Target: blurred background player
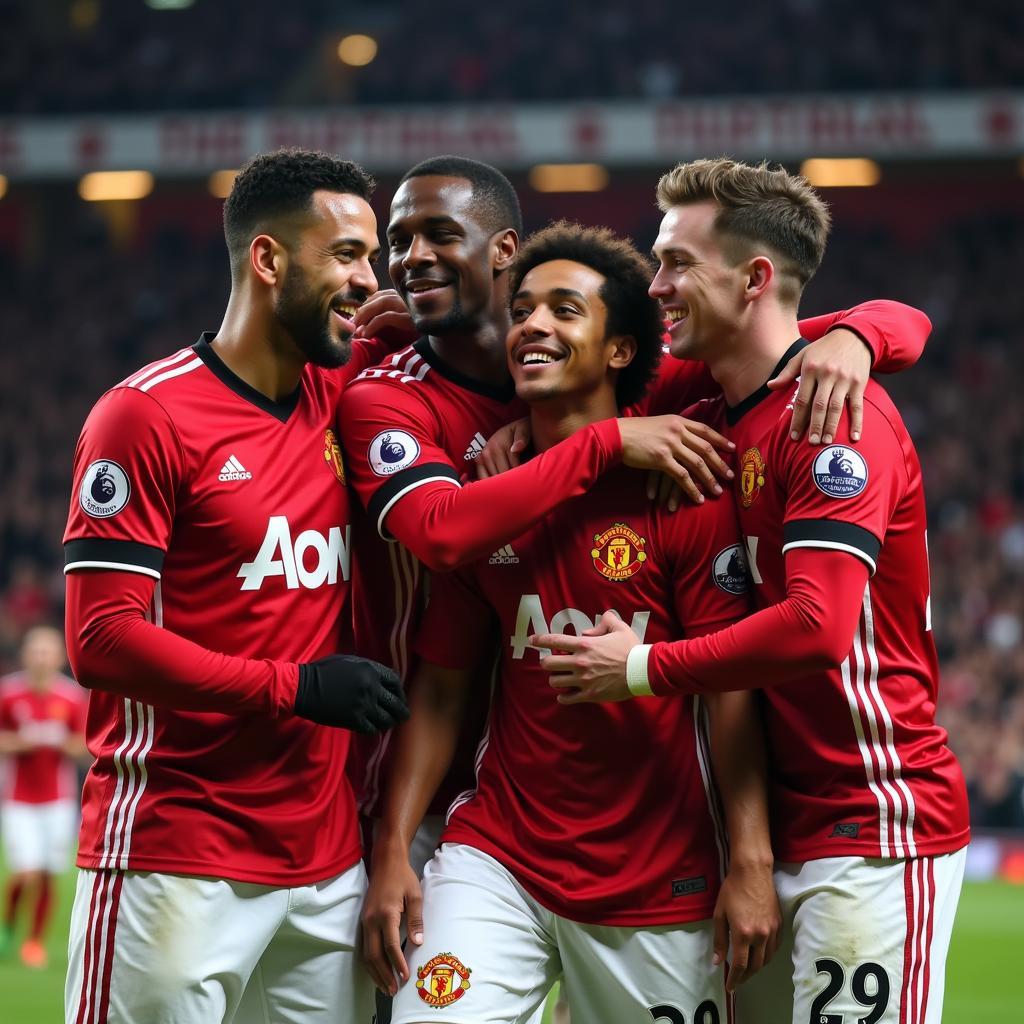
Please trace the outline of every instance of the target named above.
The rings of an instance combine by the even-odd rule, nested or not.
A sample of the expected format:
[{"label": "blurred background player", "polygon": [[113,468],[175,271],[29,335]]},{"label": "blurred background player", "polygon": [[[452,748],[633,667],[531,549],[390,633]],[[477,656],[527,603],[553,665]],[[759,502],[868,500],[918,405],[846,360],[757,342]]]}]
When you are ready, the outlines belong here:
[{"label": "blurred background player", "polygon": [[349,498],[333,426],[343,385],[384,347],[352,340],[354,311],[377,287],[371,264],[380,248],[369,199],[374,183],[357,164],[294,148],[257,157],[238,175],[223,212],[232,276],[231,292],[220,330],[132,374],[100,399],[85,423],[76,453],[70,515],[65,536],[69,651],[78,681],[91,689],[89,742],[97,758],[86,780],[66,995],[66,1020],[98,1024],[143,1021],[201,1024],[264,1017],[310,1021],[367,1021],[372,1013],[372,987],[356,955],[358,916],[366,883],[355,806],[344,773],[350,729],[371,733],[385,730],[407,714],[395,673],[371,660],[336,654],[350,632]]},{"label": "blurred background player", "polygon": [[[779,913],[774,895],[760,731],[753,699],[713,701],[708,710],[699,702],[660,709],[650,702],[621,709],[561,709],[525,638],[549,618],[585,629],[610,603],[649,636],[699,635],[746,612],[746,578],[726,571],[730,555],[739,552],[734,508],[727,498],[672,512],[648,500],[645,476],[619,466],[504,546],[505,558],[481,559],[459,572],[436,576],[417,645],[421,660],[412,688],[414,717],[399,733],[364,915],[368,960],[379,986],[398,989],[395,1021],[527,1020],[556,979],[564,975],[574,1013],[583,1021],[656,1019],[669,1006],[706,1020],[727,1019],[724,961],[732,928],[730,989],[761,966],[773,948]],[[518,396],[529,404],[538,454],[640,399],[660,360],[662,325],[657,304],[648,296],[649,266],[633,248],[607,231],[561,223],[538,233],[524,248],[515,267],[507,357]],[[477,764],[477,784],[452,805],[440,851],[425,869],[421,912],[420,884],[407,856],[413,833],[451,758],[471,691],[495,693]],[[408,964],[399,949],[399,923],[405,910],[413,943]],[[728,823],[732,862],[720,897]],[[711,765],[726,809],[722,821]]]},{"label": "blurred background player", "polygon": [[6,862],[11,873],[6,887],[3,922],[0,926],[0,957],[10,951],[20,910],[31,908],[28,935],[19,951],[23,964],[36,968],[46,966],[45,935],[53,911],[55,878],[69,867],[79,806],[78,768],[88,754],[85,741],[86,693],[62,671],[66,659],[63,637],[55,627],[38,626],[25,633],[21,648],[21,670],[0,678],[0,755],[6,755],[0,780],[3,790],[0,824]]},{"label": "blurred background player", "polygon": [[665,309],[689,312],[672,332],[672,353],[705,361],[724,390],[702,413],[736,440],[740,454],[736,496],[757,612],[735,626],[691,640],[646,645],[626,626],[605,615],[600,635],[577,639],[546,630],[532,642],[564,652],[543,660],[564,704],[762,688],[769,753],[775,877],[786,921],[783,957],[741,1001],[745,1020],[770,1024],[857,1017],[882,1024],[940,1024],[945,966],[963,875],[969,830],[964,776],[935,718],[939,673],[932,634],[924,494],[918,457],[902,420],[881,386],[872,380],[866,392],[864,437],[854,441],[845,415],[834,443],[818,450],[793,443],[788,433],[788,395],[765,384],[805,341],[798,336],[797,307],[804,287],[821,263],[830,226],[827,208],[807,182],[783,170],[720,159],[680,164],[659,181],[658,202],[665,215],[655,248],[661,266],[650,289]]}]

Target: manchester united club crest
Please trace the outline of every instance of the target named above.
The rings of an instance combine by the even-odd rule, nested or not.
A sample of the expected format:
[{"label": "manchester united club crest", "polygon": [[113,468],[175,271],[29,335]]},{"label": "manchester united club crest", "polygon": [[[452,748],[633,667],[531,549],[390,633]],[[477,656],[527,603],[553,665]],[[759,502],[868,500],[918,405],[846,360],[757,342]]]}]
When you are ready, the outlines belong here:
[{"label": "manchester united club crest", "polygon": [[345,484],[345,477],[343,460],[341,450],[334,431],[329,428],[325,431],[323,456],[325,461],[335,474],[340,483]]},{"label": "manchester united club crest", "polygon": [[421,999],[430,1006],[440,1008],[448,1006],[460,999],[470,987],[469,976],[473,972],[451,953],[442,953],[432,958],[417,971],[416,989]]},{"label": "manchester united club crest", "polygon": [[615,523],[605,532],[594,537],[594,546],[591,552],[594,568],[606,578],[618,582],[628,579],[639,572],[647,558],[645,549],[646,541],[624,523]]},{"label": "manchester united club crest", "polygon": [[745,451],[740,461],[740,497],[743,508],[750,508],[759,495],[761,489],[765,483],[765,464],[758,447],[751,447]]}]

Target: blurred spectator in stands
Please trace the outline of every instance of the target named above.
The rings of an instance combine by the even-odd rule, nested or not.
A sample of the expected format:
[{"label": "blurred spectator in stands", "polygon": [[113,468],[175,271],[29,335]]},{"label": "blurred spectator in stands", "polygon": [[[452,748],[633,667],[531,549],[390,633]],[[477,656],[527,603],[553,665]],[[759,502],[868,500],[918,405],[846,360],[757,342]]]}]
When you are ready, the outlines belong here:
[{"label": "blurred spectator in stands", "polygon": [[[42,582],[39,562],[49,555],[48,544],[40,544],[35,553],[35,561],[25,557],[19,558],[12,567],[8,586],[0,596],[0,634],[4,648],[9,649],[30,628],[46,621],[52,621],[55,612],[52,599]],[[22,551],[31,550],[31,544],[16,544],[13,549]]]},{"label": "blurred spectator in stands", "polygon": [[45,932],[52,913],[55,876],[68,869],[77,820],[79,791],[75,761],[87,756],[84,734],[87,699],[83,690],[61,671],[66,660],[62,633],[49,626],[36,626],[25,634],[21,650],[22,670],[0,679],[0,754],[7,756],[7,771],[0,808],[0,832],[10,875],[6,889],[3,920],[0,924],[0,956],[12,949],[19,912],[31,902],[29,928],[19,954],[24,964],[37,969],[46,965]]},{"label": "blurred spectator in stands", "polygon": [[339,98],[337,43],[348,32],[371,32],[380,42],[376,61],[345,73],[343,93],[361,104],[464,101],[560,101],[579,98],[653,99],[762,91],[783,92],[1014,87],[1024,84],[1024,6],[1014,0],[977,0],[968,6],[953,0],[786,0],[778,4],[744,7],[742,19],[727,5],[688,5],[684,17],[672,17],[660,0],[634,0],[626,6],[616,0],[519,0],[515,5],[489,6],[476,0],[446,0],[427,6],[407,0],[386,0],[367,9],[315,0],[285,6],[271,0],[225,0],[197,3],[177,11],[157,11],[142,3],[39,3],[35,0],[0,0],[0,113],[19,114],[330,104]]}]

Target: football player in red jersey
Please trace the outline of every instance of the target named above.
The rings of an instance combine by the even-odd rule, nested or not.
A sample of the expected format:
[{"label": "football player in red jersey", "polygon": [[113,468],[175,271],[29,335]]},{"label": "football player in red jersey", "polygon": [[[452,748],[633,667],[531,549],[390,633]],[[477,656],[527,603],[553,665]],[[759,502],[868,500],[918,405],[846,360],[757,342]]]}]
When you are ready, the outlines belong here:
[{"label": "football player in red jersey", "polygon": [[[561,975],[580,1020],[696,1019],[707,1024],[728,1019],[723,959],[732,929],[731,987],[761,966],[773,944],[779,915],[773,888],[760,732],[753,699],[674,702],[668,709],[652,699],[628,707],[566,709],[555,703],[527,635],[549,621],[586,629],[610,606],[652,639],[702,634],[746,613],[746,578],[735,569],[740,548],[732,502],[711,501],[674,514],[647,499],[645,476],[619,466],[515,538],[500,551],[453,574],[435,576],[417,647],[422,660],[412,688],[413,718],[399,733],[364,915],[368,960],[379,986],[394,989],[394,970],[404,983],[395,999],[395,1023],[526,1020]],[[512,326],[506,343],[517,394],[529,403],[536,449],[543,452],[640,398],[660,359],[662,324],[657,304],[648,296],[649,266],[631,246],[605,230],[557,224],[530,239],[513,274]],[[491,715],[477,762],[477,784],[453,804],[440,851],[425,869],[421,920],[420,882],[408,859],[409,842],[452,757],[470,689],[489,689],[496,644],[499,653]],[[405,909],[414,941],[411,973],[399,946],[399,924]],[[731,862],[727,884],[719,890],[728,842]]]},{"label": "football player in red jersey", "polygon": [[85,784],[66,1002],[68,1024],[173,1020],[185,1024],[302,1015],[305,1020],[370,1022],[374,993],[354,949],[365,877],[353,796],[343,776],[351,729],[369,733],[387,729],[407,713],[395,673],[374,662],[336,653],[348,631],[351,548],[349,501],[334,423],[342,387],[361,369],[383,357],[384,345],[352,340],[352,315],[377,286],[372,264],[380,247],[369,199],[373,182],[357,165],[324,154],[289,149],[257,158],[239,173],[223,211],[233,285],[220,331],[134,373],[99,399],[86,422],[76,451],[71,509],[66,533],[67,633],[71,663],[80,682],[91,689],[87,739],[95,759]]},{"label": "football player in red jersey", "polygon": [[10,875],[0,933],[0,956],[10,948],[19,908],[24,898],[34,894],[35,903],[28,936],[21,949],[21,959],[27,966],[42,967],[46,965],[45,932],[52,912],[55,876],[66,870],[77,821],[78,788],[76,762],[87,755],[84,737],[86,697],[82,689],[61,672],[65,659],[64,641],[58,630],[40,625],[26,632],[21,649],[22,670],[0,678],[0,756],[7,755],[7,770],[0,809],[0,834]]},{"label": "football player in red jersey", "polygon": [[876,381],[864,393],[864,438],[855,441],[844,416],[834,441],[821,449],[793,443],[788,432],[790,394],[767,389],[765,381],[802,346],[795,314],[801,291],[822,259],[829,226],[828,210],[806,182],[783,171],[719,160],[682,164],[663,177],[657,190],[664,220],[654,249],[661,265],[650,291],[673,318],[672,353],[705,361],[725,392],[701,413],[735,439],[739,454],[736,497],[758,612],[726,631],[671,643],[648,643],[609,617],[602,624],[608,635],[580,638],[541,633],[536,645],[569,652],[545,659],[564,704],[763,687],[771,772],[776,880],[786,917],[789,951],[744,994],[746,1021],[862,1019],[877,1024],[937,1024],[941,1020],[944,968],[970,835],[963,775],[934,718],[939,673],[930,621],[925,505],[918,458],[897,409]]}]

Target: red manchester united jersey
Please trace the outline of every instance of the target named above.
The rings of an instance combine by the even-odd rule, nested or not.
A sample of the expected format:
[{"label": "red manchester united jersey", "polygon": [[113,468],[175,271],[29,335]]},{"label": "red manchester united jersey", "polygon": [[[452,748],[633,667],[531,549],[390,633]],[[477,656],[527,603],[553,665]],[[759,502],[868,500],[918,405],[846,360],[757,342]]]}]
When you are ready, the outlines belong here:
[{"label": "red manchester united jersey", "polygon": [[[900,857],[951,852],[968,842],[968,812],[962,772],[934,718],[938,684],[937,659],[931,630],[925,505],[919,460],[899,413],[882,387],[872,380],[866,392],[862,440],[851,444],[845,415],[834,445],[815,447],[789,440],[792,393],[760,390],[732,410],[720,398],[710,402],[711,422],[737,444],[736,496],[757,608],[777,604],[786,597],[785,552],[798,547],[840,550],[862,560],[870,569],[858,628],[840,668],[764,690],[776,856],[787,862],[842,855]],[[805,342],[797,342],[785,355],[790,358]]]},{"label": "red manchester united jersey", "polygon": [[[392,667],[405,679],[410,676],[411,648],[426,601],[428,571],[406,547],[382,540],[384,518],[392,505],[415,487],[441,479],[457,485],[463,474],[473,474],[473,464],[491,433],[525,414],[525,407],[515,396],[511,379],[504,388],[492,388],[457,371],[438,357],[424,338],[361,374],[347,392],[342,431],[350,477],[368,513],[355,516],[354,528],[360,557],[353,580],[356,651]],[[390,734],[378,739],[354,738],[349,773],[365,814],[376,814],[384,759],[390,744]],[[455,764],[429,810],[437,815],[472,781],[473,759],[486,711],[486,701],[481,697],[470,716]]]},{"label": "red manchester united jersey", "polygon": [[85,693],[71,678],[59,675],[43,690],[38,690],[19,672],[0,679],[0,730],[14,732],[34,746],[32,750],[9,757],[3,792],[4,800],[36,804],[77,798],[77,778],[74,761],[62,752],[67,739],[84,732],[87,701]]},{"label": "red manchester united jersey", "polygon": [[[334,425],[341,387],[381,351],[357,345],[350,365],[337,372],[306,366],[296,393],[283,402],[271,401],[230,372],[205,334],[196,345],[139,371],[99,399],[85,425],[76,451],[71,511],[65,539],[67,573],[99,568],[144,574],[156,580],[150,615],[154,624],[220,654],[290,663],[312,660],[337,651],[348,599],[351,564],[349,501]],[[352,796],[343,774],[350,734],[293,717],[172,710],[94,689],[89,710],[88,741],[96,760],[86,780],[79,865],[208,875],[267,884],[300,884],[326,878],[349,867],[361,855]]]},{"label": "red manchester united jersey", "polygon": [[491,715],[479,754],[477,785],[454,802],[443,840],[468,844],[498,859],[543,905],[571,920],[612,925],[643,926],[704,919],[711,916],[720,879],[724,841],[708,759],[703,708],[699,698],[667,702],[651,697],[617,704],[560,706],[528,637],[545,631],[581,633],[612,608],[646,641],[701,634],[733,621],[748,610],[733,503],[718,500],[670,514],[645,498],[645,474],[619,468],[610,472],[585,496],[571,500],[494,555],[456,573],[437,577],[416,647],[422,658],[444,667],[471,669],[496,648],[500,651]]}]

